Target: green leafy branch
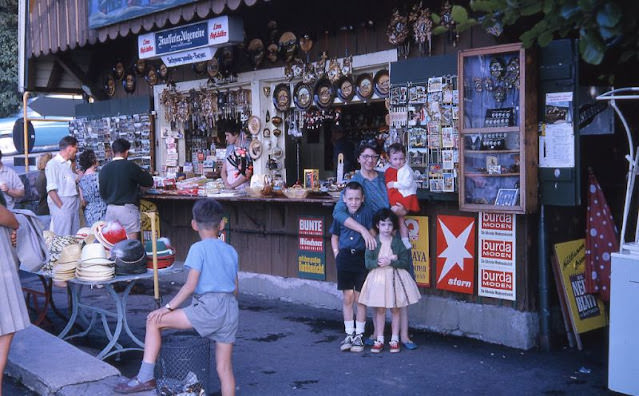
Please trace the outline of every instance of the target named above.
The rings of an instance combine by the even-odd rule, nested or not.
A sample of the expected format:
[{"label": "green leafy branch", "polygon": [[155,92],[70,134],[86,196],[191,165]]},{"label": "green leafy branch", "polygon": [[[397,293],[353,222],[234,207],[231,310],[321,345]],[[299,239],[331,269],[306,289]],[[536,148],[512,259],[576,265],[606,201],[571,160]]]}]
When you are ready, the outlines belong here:
[{"label": "green leafy branch", "polygon": [[[637,17],[639,13],[639,2],[619,0],[471,0],[470,7],[474,12],[479,14],[482,25],[486,28],[500,23],[506,26],[521,24],[522,18],[534,21],[534,25],[518,37],[526,47],[531,47],[536,43],[540,46],[545,46],[556,37],[568,37],[579,38],[579,52],[582,59],[591,65],[600,65],[606,57],[619,57],[611,60],[621,63],[631,60],[639,61],[639,33]],[[613,48],[617,51],[608,51]]]}]

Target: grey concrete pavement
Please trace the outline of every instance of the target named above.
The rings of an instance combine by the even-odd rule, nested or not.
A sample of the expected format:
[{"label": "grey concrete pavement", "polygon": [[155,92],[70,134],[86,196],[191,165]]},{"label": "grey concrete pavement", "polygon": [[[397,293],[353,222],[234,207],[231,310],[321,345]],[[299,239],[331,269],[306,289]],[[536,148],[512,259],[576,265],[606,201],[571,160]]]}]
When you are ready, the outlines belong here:
[{"label": "grey concrete pavement", "polygon": [[[240,328],[233,355],[233,361],[239,395],[375,395],[379,394],[402,395],[510,395],[514,394],[525,395],[599,395],[608,393],[606,383],[605,345],[602,332],[584,336],[585,351],[560,348],[552,352],[522,351],[469,339],[416,331],[412,338],[421,346],[415,351],[402,350],[399,354],[391,354],[386,350],[379,354],[372,354],[367,347],[363,353],[339,352],[339,344],[344,335],[340,312],[336,310],[313,308],[281,301],[241,294],[240,298]],[[154,308],[152,282],[144,281],[135,287],[129,301],[132,328],[137,337],[143,337],[146,312]],[[107,394],[117,381],[114,376],[101,381],[66,386],[64,395]],[[141,358],[140,352],[127,352],[106,361],[126,376],[135,375]],[[103,336],[96,334],[74,340],[74,344],[94,355],[104,344]],[[161,281],[162,292],[167,296],[176,293],[182,282],[184,273]],[[93,290],[86,296],[97,303],[109,304],[107,297],[99,290]],[[65,289],[55,289],[54,296],[58,305],[65,306]],[[208,390],[214,394],[219,391],[219,384],[213,371]],[[53,330],[59,330],[64,322],[50,314]],[[70,370],[75,361],[62,361]],[[36,353],[40,347],[36,344],[32,348]]]}]

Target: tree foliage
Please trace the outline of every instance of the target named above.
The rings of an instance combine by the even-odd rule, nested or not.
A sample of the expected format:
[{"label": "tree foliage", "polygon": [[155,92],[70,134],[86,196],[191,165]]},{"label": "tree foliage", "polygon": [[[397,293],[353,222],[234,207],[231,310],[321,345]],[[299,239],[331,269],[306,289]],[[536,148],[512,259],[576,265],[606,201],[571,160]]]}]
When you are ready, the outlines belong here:
[{"label": "tree foliage", "polygon": [[527,48],[535,44],[545,46],[555,38],[579,38],[579,53],[584,62],[594,65],[599,65],[605,61],[610,64],[617,64],[629,61],[639,61],[639,28],[638,24],[639,2],[635,0],[630,1],[626,0],[471,0],[470,5],[471,9],[481,15],[480,19],[485,29],[496,25],[508,26],[517,29],[525,25],[527,29],[518,37]]},{"label": "tree foliage", "polygon": [[6,117],[15,113],[19,108],[21,101],[17,86],[18,76],[18,68],[17,61],[18,57],[17,8],[17,0],[0,0],[0,117]]}]

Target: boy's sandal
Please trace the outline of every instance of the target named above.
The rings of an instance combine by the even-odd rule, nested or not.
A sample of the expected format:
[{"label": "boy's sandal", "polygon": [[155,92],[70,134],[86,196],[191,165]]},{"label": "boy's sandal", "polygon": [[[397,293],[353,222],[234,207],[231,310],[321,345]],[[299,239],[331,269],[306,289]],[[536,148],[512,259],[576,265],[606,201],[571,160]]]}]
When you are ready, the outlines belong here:
[{"label": "boy's sandal", "polygon": [[146,382],[140,382],[137,377],[133,377],[128,381],[118,384],[114,389],[115,392],[125,394],[135,393],[145,391],[154,390],[156,387],[156,381],[154,378]]}]

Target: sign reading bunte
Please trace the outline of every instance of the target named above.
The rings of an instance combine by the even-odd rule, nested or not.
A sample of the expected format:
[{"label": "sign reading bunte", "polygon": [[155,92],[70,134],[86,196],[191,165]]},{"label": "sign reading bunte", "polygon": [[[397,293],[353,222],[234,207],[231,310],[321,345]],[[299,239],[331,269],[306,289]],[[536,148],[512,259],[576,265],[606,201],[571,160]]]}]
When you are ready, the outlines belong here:
[{"label": "sign reading bunte", "polygon": [[[220,16],[209,20],[160,31],[145,34],[138,36],[138,54],[140,59],[156,58],[162,56],[163,60],[168,54],[174,54],[174,59],[181,58],[185,60],[187,55],[179,55],[186,51],[192,56],[192,62],[197,62],[208,59],[199,58],[194,55],[204,54],[203,48],[209,48],[209,52],[213,52],[209,47],[217,47],[239,43],[244,41],[243,21],[239,18],[226,16]],[[176,63],[166,66],[174,66],[185,63]]]}]

